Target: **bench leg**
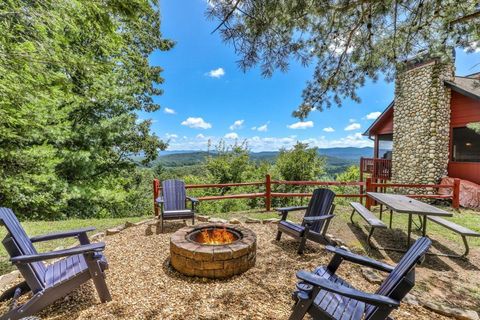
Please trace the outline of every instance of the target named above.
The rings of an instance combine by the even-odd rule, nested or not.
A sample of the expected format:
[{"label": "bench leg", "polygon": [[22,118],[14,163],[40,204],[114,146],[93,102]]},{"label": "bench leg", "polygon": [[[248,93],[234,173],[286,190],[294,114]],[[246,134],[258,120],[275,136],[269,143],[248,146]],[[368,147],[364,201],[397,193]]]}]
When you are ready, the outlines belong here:
[{"label": "bench leg", "polygon": [[391,230],[392,226],[392,222],[393,214],[393,210],[390,210],[390,216],[389,227]]},{"label": "bench leg", "polygon": [[371,238],[375,229],[374,227],[371,227],[367,238],[367,242],[370,248],[376,248],[373,244],[372,246],[371,239]]},{"label": "bench leg", "polygon": [[408,227],[407,244],[407,248],[409,248],[410,247],[412,226],[412,214],[409,214],[408,217]]},{"label": "bench leg", "polygon": [[383,204],[380,204],[380,220],[382,220],[383,212]]},{"label": "bench leg", "polygon": [[354,224],[353,217],[356,211],[354,210],[356,209],[354,209],[351,214],[350,219],[351,223]]},{"label": "bench leg", "polygon": [[276,241],[280,241],[282,234],[282,232],[280,231],[277,232]]},{"label": "bench leg", "polygon": [[466,236],[462,235],[462,239],[465,247],[465,252],[462,256],[462,257],[466,257],[469,253],[469,246],[467,241]]}]

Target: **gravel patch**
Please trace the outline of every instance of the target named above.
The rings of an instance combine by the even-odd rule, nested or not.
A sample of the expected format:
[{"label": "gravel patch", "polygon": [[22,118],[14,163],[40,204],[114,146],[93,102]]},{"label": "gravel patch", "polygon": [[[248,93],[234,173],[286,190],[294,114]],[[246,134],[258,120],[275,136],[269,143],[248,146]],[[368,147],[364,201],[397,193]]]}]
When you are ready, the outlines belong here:
[{"label": "gravel patch", "polygon": [[[107,282],[111,291],[113,301],[104,304],[100,303],[90,282],[45,310],[39,316],[43,319],[231,319],[288,319],[293,303],[291,296],[296,283],[295,272],[300,269],[313,270],[316,266],[328,263],[331,256],[318,244],[309,242],[304,255],[300,256],[295,253],[299,244],[285,235],[280,243],[275,241],[276,225],[272,224],[260,225],[255,224],[245,225],[257,234],[257,260],[255,266],[243,274],[226,280],[213,280],[183,276],[169,266],[169,236],[184,224],[168,222],[165,234],[145,236],[145,225],[128,228],[117,234],[105,238],[107,246],[105,252],[111,268],[107,271]],[[373,292],[377,287],[365,280],[359,267],[346,262],[339,268],[339,273],[357,288]],[[449,319],[419,306],[403,304],[401,308],[391,315],[396,319]],[[9,302],[0,304],[0,312],[5,311]]]}]

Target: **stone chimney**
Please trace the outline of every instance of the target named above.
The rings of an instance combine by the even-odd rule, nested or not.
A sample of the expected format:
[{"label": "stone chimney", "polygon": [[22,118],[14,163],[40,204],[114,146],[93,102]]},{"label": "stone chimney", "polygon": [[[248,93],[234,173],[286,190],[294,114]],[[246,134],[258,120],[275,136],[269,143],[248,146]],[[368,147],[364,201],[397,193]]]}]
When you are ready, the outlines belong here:
[{"label": "stone chimney", "polygon": [[415,59],[404,64],[402,70],[397,72],[395,87],[394,118],[392,177],[393,182],[398,183],[435,184],[447,174],[449,153],[450,113],[450,100],[451,96],[450,89],[444,85],[444,80],[454,80],[454,58],[447,61],[431,58]]}]

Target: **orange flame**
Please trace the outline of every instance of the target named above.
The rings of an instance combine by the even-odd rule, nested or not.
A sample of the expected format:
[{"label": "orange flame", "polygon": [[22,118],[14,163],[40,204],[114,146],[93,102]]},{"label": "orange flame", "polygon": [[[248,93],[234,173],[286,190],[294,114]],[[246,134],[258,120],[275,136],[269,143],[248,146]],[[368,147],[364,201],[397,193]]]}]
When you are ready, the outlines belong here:
[{"label": "orange flame", "polygon": [[223,229],[216,228],[212,229],[204,229],[199,235],[199,237],[198,242],[206,244],[216,245],[223,244],[228,244],[233,242],[236,240],[235,236],[224,227]]}]

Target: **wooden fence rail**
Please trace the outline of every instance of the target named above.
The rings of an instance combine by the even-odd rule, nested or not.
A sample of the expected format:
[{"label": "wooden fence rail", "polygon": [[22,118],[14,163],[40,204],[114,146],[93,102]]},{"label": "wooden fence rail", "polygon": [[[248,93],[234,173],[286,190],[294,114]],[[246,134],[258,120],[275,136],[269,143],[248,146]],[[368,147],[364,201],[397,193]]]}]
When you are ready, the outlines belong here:
[{"label": "wooden fence rail", "polygon": [[[452,207],[459,209],[460,179],[454,179],[454,185],[406,184],[380,183],[374,183],[371,178],[367,178],[366,182],[357,181],[349,182],[325,181],[291,181],[271,180],[270,174],[266,176],[264,181],[237,183],[213,184],[194,184],[186,185],[186,189],[213,188],[223,188],[248,186],[265,187],[263,192],[236,194],[205,196],[197,198],[202,201],[209,201],[229,199],[242,199],[265,198],[265,210],[270,212],[271,208],[272,198],[299,197],[310,197],[312,193],[272,192],[272,185],[286,185],[309,186],[348,186],[359,187],[359,193],[349,194],[337,194],[336,197],[357,198],[361,199],[366,198],[366,204],[368,208],[373,204],[373,200],[368,197],[364,190],[367,192],[374,191],[381,192],[386,190],[386,188],[407,188],[426,189],[430,191],[441,188],[452,188],[452,195],[426,194],[418,194],[408,195],[409,197],[416,198],[452,199]],[[158,207],[155,200],[159,197],[161,190],[161,185],[159,179],[154,179],[153,183],[154,203],[155,214],[158,215]]]}]

